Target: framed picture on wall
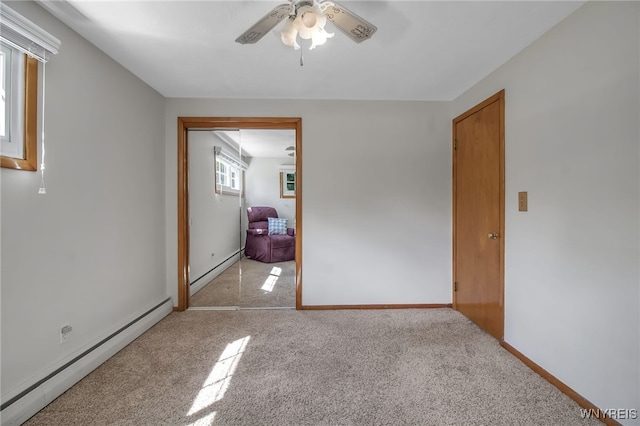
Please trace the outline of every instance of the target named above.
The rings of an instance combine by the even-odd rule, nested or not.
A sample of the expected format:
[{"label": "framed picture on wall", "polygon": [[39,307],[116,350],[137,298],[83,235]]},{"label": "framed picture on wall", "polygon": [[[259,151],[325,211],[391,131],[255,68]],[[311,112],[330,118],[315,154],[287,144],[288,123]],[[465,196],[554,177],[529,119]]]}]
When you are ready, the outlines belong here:
[{"label": "framed picture on wall", "polygon": [[295,171],[291,170],[283,170],[279,172],[280,176],[280,198],[295,198],[296,190],[296,176]]}]

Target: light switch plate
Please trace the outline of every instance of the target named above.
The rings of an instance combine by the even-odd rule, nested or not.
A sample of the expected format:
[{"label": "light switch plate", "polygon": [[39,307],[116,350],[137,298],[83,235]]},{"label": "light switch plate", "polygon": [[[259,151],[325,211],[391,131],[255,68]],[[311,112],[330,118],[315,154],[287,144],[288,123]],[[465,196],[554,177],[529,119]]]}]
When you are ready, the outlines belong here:
[{"label": "light switch plate", "polygon": [[528,201],[527,192],[519,192],[518,195],[518,210],[521,211],[528,211]]}]

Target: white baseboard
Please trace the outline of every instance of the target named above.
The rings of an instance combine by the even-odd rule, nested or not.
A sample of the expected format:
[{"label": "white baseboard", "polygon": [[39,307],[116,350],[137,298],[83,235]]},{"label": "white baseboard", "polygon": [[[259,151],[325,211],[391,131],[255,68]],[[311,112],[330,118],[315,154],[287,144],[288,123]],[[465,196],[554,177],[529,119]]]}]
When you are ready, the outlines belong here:
[{"label": "white baseboard", "polygon": [[190,285],[190,296],[192,296],[204,287],[212,280],[222,273],[228,268],[240,259],[240,253],[237,253],[218,265],[213,270],[199,278],[197,280],[193,285]]},{"label": "white baseboard", "polygon": [[32,386],[16,394],[21,396],[0,412],[0,421],[2,426],[19,425],[23,423],[115,354],[173,311],[173,304],[171,298],[167,298],[150,310],[143,313],[135,319],[97,344],[90,347],[79,356],[52,373],[43,381],[36,386]]}]

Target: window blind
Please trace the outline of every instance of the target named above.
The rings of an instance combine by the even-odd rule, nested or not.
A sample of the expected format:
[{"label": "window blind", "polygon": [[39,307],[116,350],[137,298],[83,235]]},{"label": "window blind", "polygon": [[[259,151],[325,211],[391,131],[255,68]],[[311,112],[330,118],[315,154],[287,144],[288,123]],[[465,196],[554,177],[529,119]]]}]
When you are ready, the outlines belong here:
[{"label": "window blind", "polygon": [[41,62],[46,63],[52,54],[57,54],[61,43],[59,40],[19,14],[15,11],[4,4],[0,2],[0,42],[4,43],[36,59]]},{"label": "window blind", "polygon": [[215,146],[214,149],[216,156],[225,160],[231,164],[245,171],[248,167],[247,163],[240,159],[239,156],[233,154],[218,146]]}]

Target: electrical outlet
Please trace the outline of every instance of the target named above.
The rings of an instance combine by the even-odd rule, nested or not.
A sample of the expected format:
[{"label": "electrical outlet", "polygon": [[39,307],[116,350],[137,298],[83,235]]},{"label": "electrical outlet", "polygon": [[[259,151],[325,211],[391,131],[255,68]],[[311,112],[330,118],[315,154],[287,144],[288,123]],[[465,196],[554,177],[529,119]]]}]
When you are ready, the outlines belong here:
[{"label": "electrical outlet", "polygon": [[73,329],[69,324],[62,326],[60,329],[60,343],[63,344],[67,342],[70,334]]}]

